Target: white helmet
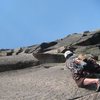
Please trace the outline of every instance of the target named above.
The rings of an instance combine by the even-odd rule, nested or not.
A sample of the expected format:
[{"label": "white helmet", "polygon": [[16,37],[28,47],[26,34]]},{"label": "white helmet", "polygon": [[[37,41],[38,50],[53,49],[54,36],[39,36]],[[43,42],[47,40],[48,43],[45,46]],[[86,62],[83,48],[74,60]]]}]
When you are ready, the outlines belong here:
[{"label": "white helmet", "polygon": [[64,55],[65,58],[69,56],[67,55],[70,55],[74,53],[69,50],[65,52]]}]

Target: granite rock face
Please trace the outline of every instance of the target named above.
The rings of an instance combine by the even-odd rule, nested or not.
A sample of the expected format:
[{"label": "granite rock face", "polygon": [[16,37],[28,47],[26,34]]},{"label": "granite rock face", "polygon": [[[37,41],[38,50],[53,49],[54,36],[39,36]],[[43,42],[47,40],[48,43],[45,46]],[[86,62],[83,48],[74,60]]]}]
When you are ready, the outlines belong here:
[{"label": "granite rock face", "polygon": [[23,47],[12,49],[1,49],[0,52],[0,73],[0,84],[1,88],[0,89],[0,100],[99,100],[100,96],[100,93],[95,92],[96,87],[89,87],[86,89],[82,88],[78,88],[74,80],[72,79],[70,71],[65,67],[65,59],[63,55],[63,53],[67,50],[72,50],[77,54],[81,53],[92,54],[98,55],[100,62],[100,30],[96,30],[98,31],[86,31],[82,33],[75,33],[68,35],[64,38],[60,39],[50,42],[46,42],[36,45],[29,46],[27,47]]},{"label": "granite rock face", "polygon": [[92,53],[98,55],[100,55],[100,51],[99,53],[100,47],[100,30],[96,31],[89,32],[91,31],[86,31],[82,33],[74,33],[66,36],[65,38],[56,40],[56,41],[46,43],[46,42],[36,45],[25,47],[18,48],[10,50],[11,49],[1,49],[0,52],[0,56],[4,56],[19,55],[23,53],[29,54],[33,53],[32,54],[44,53],[42,54],[47,53],[54,54],[63,53],[68,49],[70,49],[74,51],[76,53],[82,53],[80,52],[88,53]]},{"label": "granite rock face", "polygon": [[18,69],[22,69],[28,67],[39,65],[39,60],[38,60],[31,54],[22,54],[24,55],[19,55],[13,56],[15,55],[11,56],[0,57],[0,72],[5,71]]}]

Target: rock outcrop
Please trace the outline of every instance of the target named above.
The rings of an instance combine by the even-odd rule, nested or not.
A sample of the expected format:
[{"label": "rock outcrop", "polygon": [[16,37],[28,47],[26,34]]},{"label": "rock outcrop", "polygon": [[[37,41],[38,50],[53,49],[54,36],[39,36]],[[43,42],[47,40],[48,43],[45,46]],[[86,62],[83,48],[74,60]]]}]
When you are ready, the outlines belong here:
[{"label": "rock outcrop", "polygon": [[[99,100],[100,96],[100,93],[95,92],[95,87],[89,87],[86,89],[82,88],[78,88],[76,84],[72,78],[71,75],[70,71],[65,67],[65,59],[63,55],[63,53],[67,50],[71,50],[75,52],[76,54],[83,53],[90,54],[94,54],[98,56],[100,62],[100,30],[96,30],[98,31],[86,31],[82,33],[75,33],[68,35],[64,38],[56,40],[52,42],[46,42],[36,45],[29,46],[27,47],[23,47],[12,49],[1,49],[0,52],[0,72],[4,72],[0,74],[0,87],[1,85],[0,92],[0,100],[50,100]],[[28,69],[24,69],[22,68],[27,68]],[[21,69],[23,70],[18,70]]]},{"label": "rock outcrop", "polygon": [[21,54],[23,55],[10,56],[0,57],[0,72],[5,71],[18,69],[22,69],[28,67],[39,65],[39,60],[38,60],[31,54]]},{"label": "rock outcrop", "polygon": [[74,33],[66,36],[65,38],[56,40],[56,41],[46,43],[46,42],[36,45],[26,47],[22,47],[14,49],[1,49],[0,51],[0,55],[1,57],[12,56],[12,57],[15,56],[20,55],[20,57],[24,54],[32,54],[33,56],[36,55],[35,58],[39,60],[40,63],[45,63],[54,62],[52,63],[57,62],[55,63],[60,62],[64,63],[63,62],[65,61],[63,55],[64,52],[69,49],[74,51],[75,53],[79,53],[94,54],[99,56],[99,61],[100,59],[100,30],[96,31],[89,32],[91,31],[86,31],[82,33]]}]

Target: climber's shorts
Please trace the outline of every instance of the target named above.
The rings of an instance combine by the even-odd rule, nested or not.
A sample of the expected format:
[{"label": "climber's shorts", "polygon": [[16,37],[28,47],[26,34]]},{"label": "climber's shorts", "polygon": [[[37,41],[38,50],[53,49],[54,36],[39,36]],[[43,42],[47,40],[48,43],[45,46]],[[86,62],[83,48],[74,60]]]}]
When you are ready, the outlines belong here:
[{"label": "climber's shorts", "polygon": [[84,81],[85,77],[81,77],[80,75],[73,73],[72,74],[73,78],[78,86],[79,87],[84,87]]},{"label": "climber's shorts", "polygon": [[80,87],[84,87],[84,84],[83,83],[85,78],[80,78],[76,80],[75,81],[79,88]]}]

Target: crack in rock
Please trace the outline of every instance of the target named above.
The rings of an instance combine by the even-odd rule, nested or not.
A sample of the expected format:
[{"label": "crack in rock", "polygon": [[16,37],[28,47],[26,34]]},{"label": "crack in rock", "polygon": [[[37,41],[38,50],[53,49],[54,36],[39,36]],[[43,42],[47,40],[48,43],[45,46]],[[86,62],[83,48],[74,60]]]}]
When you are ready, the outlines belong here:
[{"label": "crack in rock", "polygon": [[97,96],[98,93],[97,93],[93,92],[95,93],[90,93],[82,96],[78,96],[67,100],[77,100],[77,99],[85,97],[91,95],[96,94],[95,99],[93,100],[96,100]]}]

